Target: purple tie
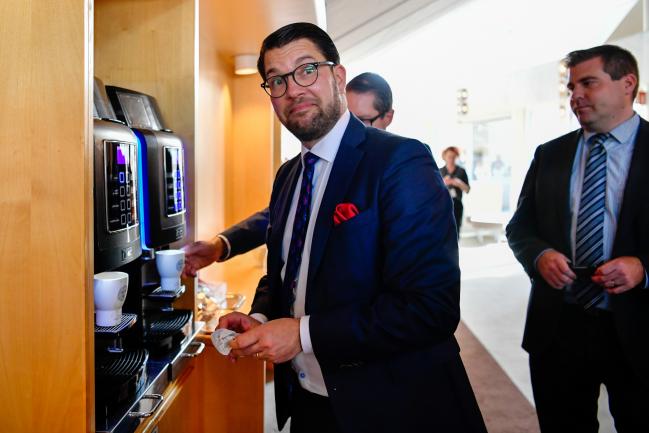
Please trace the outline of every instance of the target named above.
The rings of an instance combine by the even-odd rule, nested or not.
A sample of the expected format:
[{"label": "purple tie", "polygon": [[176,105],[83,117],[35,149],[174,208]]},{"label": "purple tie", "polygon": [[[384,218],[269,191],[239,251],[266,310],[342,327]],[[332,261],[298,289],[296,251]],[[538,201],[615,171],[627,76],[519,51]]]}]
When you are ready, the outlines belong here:
[{"label": "purple tie", "polygon": [[302,255],[310,214],[310,207],[312,195],[314,168],[319,157],[309,152],[304,155],[303,162],[303,169],[301,187],[294,220],[291,239],[283,284],[284,289],[287,291],[289,303],[289,310],[293,312],[293,305],[295,298],[295,293],[298,274],[301,262]]}]

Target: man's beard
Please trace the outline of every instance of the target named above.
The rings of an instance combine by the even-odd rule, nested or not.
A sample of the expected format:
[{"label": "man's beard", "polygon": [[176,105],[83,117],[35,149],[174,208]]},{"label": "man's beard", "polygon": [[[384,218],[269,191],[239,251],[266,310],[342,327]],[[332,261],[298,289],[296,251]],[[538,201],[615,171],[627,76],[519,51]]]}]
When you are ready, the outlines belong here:
[{"label": "man's beard", "polygon": [[297,119],[293,120],[288,118],[285,125],[288,130],[302,142],[308,142],[313,141],[322,137],[331,130],[338,120],[342,113],[340,101],[340,93],[334,82],[333,86],[334,97],[330,105],[323,108],[317,106],[318,110],[309,123],[305,125],[300,123]]}]

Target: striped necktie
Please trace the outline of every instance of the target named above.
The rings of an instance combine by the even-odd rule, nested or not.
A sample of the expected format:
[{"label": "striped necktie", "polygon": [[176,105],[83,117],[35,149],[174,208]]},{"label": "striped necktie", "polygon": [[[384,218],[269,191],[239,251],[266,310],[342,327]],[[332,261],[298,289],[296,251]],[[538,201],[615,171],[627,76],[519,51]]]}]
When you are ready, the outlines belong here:
[{"label": "striped necktie", "polygon": [[[606,192],[607,156],[604,144],[611,135],[599,133],[588,139],[589,151],[584,176],[578,215],[575,243],[575,265],[579,267],[595,267],[604,262],[603,236]],[[591,282],[575,284],[574,293],[577,303],[587,309],[598,304],[606,294],[601,287]]]},{"label": "striped necktie", "polygon": [[301,262],[303,249],[310,217],[314,170],[315,164],[318,161],[319,157],[309,152],[304,155],[303,162],[303,169],[301,187],[298,199],[287,260],[283,284],[285,292],[288,296],[289,309],[292,314],[293,311],[293,305],[295,298],[296,285]]}]

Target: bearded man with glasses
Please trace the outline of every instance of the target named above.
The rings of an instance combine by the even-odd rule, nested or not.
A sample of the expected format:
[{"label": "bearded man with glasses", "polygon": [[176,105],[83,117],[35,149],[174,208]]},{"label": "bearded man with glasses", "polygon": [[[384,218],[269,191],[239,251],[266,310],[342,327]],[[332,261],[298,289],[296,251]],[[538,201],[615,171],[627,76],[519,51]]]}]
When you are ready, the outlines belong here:
[{"label": "bearded man with glasses", "polygon": [[[201,240],[185,247],[186,257],[184,272],[186,276],[195,277],[198,270],[215,262],[222,262],[238,255],[246,253],[266,243],[266,238],[268,223],[268,209],[266,208],[246,218],[206,241]],[[386,129],[391,124],[394,115],[392,91],[386,80],[376,73],[366,72],[357,76],[348,82],[346,86],[346,94],[349,111],[367,126],[372,126],[379,129]],[[304,76],[297,79],[305,84],[314,77],[317,79],[318,67],[325,63],[320,63],[316,66],[312,63],[303,65],[306,69],[298,72]],[[276,85],[285,85],[286,81],[280,78]],[[268,92],[263,82],[262,87]]]},{"label": "bearded man with glasses", "polygon": [[240,333],[230,345],[232,358],[250,356],[275,362],[275,394],[279,428],[291,417],[291,433],[346,432],[362,433],[438,431],[448,433],[486,432],[453,335],[459,320],[459,274],[457,245],[450,198],[431,154],[423,143],[368,127],[349,113],[344,92],[346,73],[332,40],[314,24],[296,23],[279,29],[264,40],[257,66],[277,117],[302,143],[301,153],[278,169],[269,205],[268,272],[259,283],[250,315],[235,312],[222,317],[218,326]]}]

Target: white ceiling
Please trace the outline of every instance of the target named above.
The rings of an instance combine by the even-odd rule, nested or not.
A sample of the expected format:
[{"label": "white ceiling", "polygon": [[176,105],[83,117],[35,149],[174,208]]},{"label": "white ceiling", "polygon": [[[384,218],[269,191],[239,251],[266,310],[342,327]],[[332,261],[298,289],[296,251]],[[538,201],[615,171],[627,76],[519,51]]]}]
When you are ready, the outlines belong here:
[{"label": "white ceiling", "polygon": [[[499,0],[278,0],[271,2],[264,0],[245,0],[225,1],[210,0],[201,2],[201,32],[214,33],[221,55],[230,59],[236,54],[257,53],[264,37],[274,30],[285,24],[296,21],[319,22],[319,10],[326,4],[326,27],[341,53],[343,62],[347,64],[368,56],[382,55],[386,48],[406,39],[430,52],[438,51],[440,46],[451,46],[455,51],[467,48],[463,43],[465,39],[473,40],[469,46],[485,45],[493,32],[505,32],[504,41],[524,37],[520,32],[528,29],[527,34],[544,34],[544,50],[551,42],[567,42],[572,38],[570,28],[572,2],[560,7],[561,1],[552,1],[553,5],[533,0],[521,0],[501,11],[497,22],[489,21],[468,27],[458,36],[457,23],[446,30],[445,35],[438,31],[436,36],[415,42],[414,35],[432,31],[459,11],[484,10],[501,10],[503,1]],[[556,22],[545,27],[534,18],[539,9],[555,9],[557,18]],[[591,9],[621,9],[620,4],[628,4],[629,0],[593,0],[600,7]],[[594,26],[588,26],[576,33],[583,34],[595,29],[611,34],[613,30],[599,22]],[[539,58],[537,49],[531,49],[527,53]],[[471,50],[473,57],[484,53]],[[579,0],[574,3],[588,3],[588,0]],[[503,37],[496,43],[503,44]],[[595,11],[585,9],[589,14]]]},{"label": "white ceiling", "polygon": [[468,0],[356,0],[352,1],[340,0],[326,0],[327,30],[334,40],[339,50],[345,58],[358,58],[421,27]]},{"label": "white ceiling", "polygon": [[[649,17],[649,8],[643,12],[642,4],[648,0],[575,0],[565,4],[561,1],[518,0],[512,4],[498,0],[313,0],[326,2],[327,30],[334,40],[345,62],[354,61],[380,51],[417,31],[434,28],[439,19],[460,9],[466,12],[468,26],[461,25],[467,37],[487,44],[496,32],[505,32],[510,35],[504,39],[527,39],[545,34],[547,39],[557,45],[556,36],[565,44],[581,40],[576,34],[596,35],[603,42],[609,38],[613,40],[642,31],[644,13]],[[440,44],[446,45],[457,41],[456,29],[450,29],[448,36],[433,40],[427,46],[432,48]],[[482,10],[482,22],[471,17],[471,10]],[[613,14],[618,19],[628,13],[623,22],[611,20]],[[534,50],[529,50],[528,54],[538,57]],[[610,20],[601,22],[608,14]],[[629,4],[636,6],[629,10]],[[573,25],[575,32],[570,35]],[[548,19],[548,10],[552,13]],[[482,35],[484,29],[488,34]]]}]

